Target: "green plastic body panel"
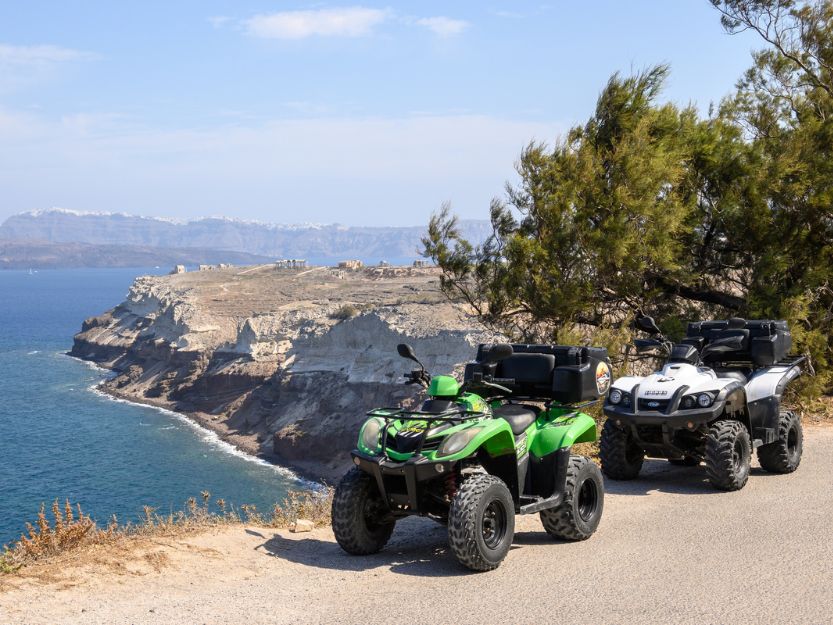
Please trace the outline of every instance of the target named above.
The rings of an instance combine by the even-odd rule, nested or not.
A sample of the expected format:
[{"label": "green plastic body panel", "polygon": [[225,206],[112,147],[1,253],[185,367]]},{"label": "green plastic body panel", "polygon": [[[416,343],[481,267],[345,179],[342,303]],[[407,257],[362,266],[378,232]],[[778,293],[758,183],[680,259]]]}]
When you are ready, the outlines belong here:
[{"label": "green plastic body panel", "polygon": [[584,413],[562,409],[553,409],[539,417],[537,430],[529,446],[529,451],[539,458],[550,454],[560,449],[570,447],[576,443],[591,442],[596,440],[597,433],[594,419]]},{"label": "green plastic body panel", "polygon": [[454,377],[442,375],[432,377],[427,392],[429,396],[433,397],[448,398],[455,398],[459,395],[460,389],[459,384]]},{"label": "green plastic body panel", "polygon": [[[477,428],[477,432],[464,448],[452,455],[440,456],[438,448],[423,451],[423,455],[430,460],[456,461],[473,456],[482,448],[492,458],[511,454],[523,455],[527,450],[538,458],[543,457],[574,444],[595,441],[597,435],[595,421],[589,416],[568,407],[557,407],[542,411],[522,436],[515,437],[507,421],[491,417],[492,409],[500,406],[499,402],[488,402],[478,395],[470,393],[459,394],[459,384],[452,376],[435,376],[431,381],[428,393],[433,397],[454,397],[458,405],[471,412],[482,412],[484,417],[467,420],[450,427],[440,428],[429,436],[425,441],[438,441],[472,428]],[[391,417],[398,412],[394,409],[378,409],[370,412],[370,417],[361,428],[358,439],[358,449],[369,454],[377,454],[381,451],[379,445],[372,449],[363,444],[364,430],[373,421],[384,423],[384,417]],[[388,436],[394,436],[402,430],[423,431],[428,421],[423,418],[403,418],[391,420],[388,427]],[[413,457],[413,453],[401,453],[387,448],[386,453],[393,460],[401,462]],[[436,422],[432,429],[443,424]]]}]

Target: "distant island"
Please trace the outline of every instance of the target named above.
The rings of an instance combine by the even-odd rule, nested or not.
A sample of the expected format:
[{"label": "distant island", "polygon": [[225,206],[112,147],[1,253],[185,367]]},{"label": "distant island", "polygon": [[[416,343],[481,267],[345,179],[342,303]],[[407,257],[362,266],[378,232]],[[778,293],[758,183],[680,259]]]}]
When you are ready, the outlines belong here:
[{"label": "distant island", "polygon": [[196,248],[169,249],[157,247],[130,245],[99,245],[73,242],[67,243],[56,243],[45,241],[24,241],[0,239],[0,269],[37,269],[147,267],[156,266],[214,264],[224,263],[239,264],[259,264],[271,261],[268,257],[239,252]]},{"label": "distant island", "polygon": [[[131,215],[122,213],[92,213],[54,208],[27,212],[11,216],[0,226],[0,268],[92,266],[129,266],[204,263],[256,264],[267,258],[301,258],[317,264],[329,264],[348,259],[359,259],[370,265],[386,260],[393,264],[407,264],[419,257],[425,226],[394,227],[386,226],[377,227],[309,224],[286,225],[215,217],[186,220]],[[491,232],[489,221],[461,221],[464,237],[473,242],[483,241]],[[106,246],[118,246],[118,250],[110,250]]]}]

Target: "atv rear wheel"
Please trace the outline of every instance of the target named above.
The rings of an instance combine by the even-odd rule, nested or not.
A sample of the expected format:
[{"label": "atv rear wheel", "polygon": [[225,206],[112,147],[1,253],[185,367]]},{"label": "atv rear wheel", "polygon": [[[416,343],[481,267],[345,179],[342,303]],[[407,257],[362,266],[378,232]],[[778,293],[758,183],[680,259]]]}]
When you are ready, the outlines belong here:
[{"label": "atv rear wheel", "polygon": [[600,451],[601,469],[605,475],[615,480],[628,480],[635,479],[641,470],[644,460],[644,451],[634,442],[630,431],[621,429],[608,418],[603,427],[600,439]]},{"label": "atv rear wheel", "polygon": [[585,540],[595,532],[601,519],[604,505],[604,486],[601,472],[595,463],[583,456],[571,456],[569,460],[564,498],[559,506],[541,511],[540,518],[545,530],[552,536],[559,539],[575,541]]},{"label": "atv rear wheel", "polygon": [[338,544],[347,552],[353,555],[365,555],[375,553],[381,550],[389,540],[396,522],[391,518],[373,477],[355,466],[346,473],[335,490],[332,506],[332,528]]},{"label": "atv rear wheel", "polygon": [[769,472],[783,474],[795,471],[799,466],[803,450],[803,432],[800,417],[791,411],[785,411],[780,413],[778,433],[778,439],[774,442],[757,448],[758,459],[762,468]]},{"label": "atv rear wheel", "polygon": [[749,433],[745,425],[737,420],[724,419],[716,422],[711,425],[705,446],[705,464],[708,477],[711,483],[718,489],[729,491],[740,490],[746,483],[749,477],[751,460],[751,443]]},{"label": "atv rear wheel", "polygon": [[510,491],[502,480],[489,474],[475,474],[464,481],[453,498],[450,506],[448,528],[449,545],[457,560],[466,567],[475,571],[488,571],[498,567],[508,552],[514,537],[515,514],[514,503]]}]

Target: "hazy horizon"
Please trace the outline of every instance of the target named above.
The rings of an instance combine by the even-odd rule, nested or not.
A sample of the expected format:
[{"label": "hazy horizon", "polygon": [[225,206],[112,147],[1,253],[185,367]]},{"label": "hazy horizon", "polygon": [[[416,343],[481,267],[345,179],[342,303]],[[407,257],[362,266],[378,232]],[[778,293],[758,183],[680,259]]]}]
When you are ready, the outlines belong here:
[{"label": "hazy horizon", "polygon": [[287,5],[256,0],[234,2],[192,0],[179,3],[52,5],[45,20],[43,5],[7,4],[0,8],[0,182],[5,190],[0,206],[0,223],[12,214],[50,207],[189,219],[212,215],[274,223],[328,223],[399,226],[423,224],[447,200],[462,219],[487,219],[489,199],[501,195],[505,181],[513,179],[513,163],[529,140],[551,142],[591,114],[598,94],[612,72],[628,73],[665,61],[673,68],[664,99],[683,104],[694,102],[703,111],[729,93],[760,43],[749,35],[727,36],[708,0],[619,2],[602,0],[579,4],[427,2],[414,6],[373,2]]}]

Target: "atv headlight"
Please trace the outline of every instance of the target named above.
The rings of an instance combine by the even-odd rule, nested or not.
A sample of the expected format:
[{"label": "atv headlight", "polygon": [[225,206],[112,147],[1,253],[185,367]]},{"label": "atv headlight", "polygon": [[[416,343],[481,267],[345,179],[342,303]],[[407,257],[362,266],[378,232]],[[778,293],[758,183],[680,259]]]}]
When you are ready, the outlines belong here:
[{"label": "atv headlight", "polygon": [[697,402],[699,406],[704,407],[708,407],[712,404],[714,400],[713,396],[708,393],[702,393],[697,396]]},{"label": "atv headlight", "polygon": [[697,394],[689,395],[683,397],[680,403],[680,409],[693,409],[699,406],[699,407],[706,408],[711,406],[715,399],[715,395],[708,393],[701,393]]},{"label": "atv headlight", "polygon": [[360,441],[362,446],[370,451],[374,451],[378,448],[380,435],[383,424],[381,420],[373,418],[368,420],[363,427],[360,436]]},{"label": "atv headlight", "polygon": [[454,433],[443,440],[437,452],[437,457],[454,455],[462,450],[478,435],[483,428],[481,427],[469,427],[471,428]]},{"label": "atv headlight", "polygon": [[610,391],[609,398],[610,403],[615,405],[620,403],[622,399],[623,393],[618,389],[614,389]]}]

